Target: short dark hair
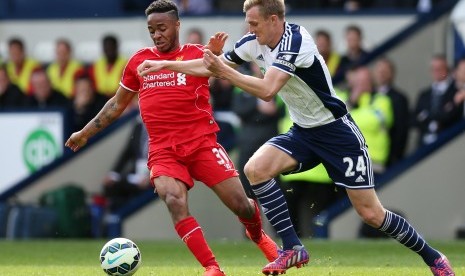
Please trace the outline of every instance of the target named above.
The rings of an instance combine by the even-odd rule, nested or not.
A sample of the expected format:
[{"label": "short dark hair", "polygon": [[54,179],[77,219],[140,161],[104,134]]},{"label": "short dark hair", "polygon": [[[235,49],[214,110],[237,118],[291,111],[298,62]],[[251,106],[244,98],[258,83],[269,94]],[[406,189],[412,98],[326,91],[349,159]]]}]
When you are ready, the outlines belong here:
[{"label": "short dark hair", "polygon": [[102,42],[103,44],[110,43],[113,45],[117,46],[118,44],[118,40],[116,36],[112,34],[108,34],[103,37]]},{"label": "short dark hair", "polygon": [[460,58],[456,60],[455,65],[454,67],[456,68],[463,62],[465,62],[465,56],[461,57]]},{"label": "short dark hair", "polygon": [[433,53],[432,59],[439,59],[447,61],[447,58],[445,54],[441,53],[435,53],[434,55]]},{"label": "short dark hair", "polygon": [[147,16],[153,13],[169,13],[173,15],[176,19],[177,20],[179,20],[179,13],[177,5],[172,1],[170,0],[156,0],[150,4],[145,11],[145,15]]},{"label": "short dark hair", "polygon": [[72,49],[72,47],[70,41],[64,38],[60,38],[56,40],[56,43],[57,45],[60,44],[66,45],[65,46],[68,50],[69,51],[73,50]]},{"label": "short dark hair", "polygon": [[0,71],[4,71],[6,74],[8,78],[8,76],[6,64],[0,64]]},{"label": "short dark hair", "polygon": [[377,60],[380,62],[385,62],[390,68],[393,76],[395,75],[396,71],[396,67],[394,63],[391,59],[386,56],[382,56]]},{"label": "short dark hair", "polygon": [[357,25],[353,24],[346,26],[346,33],[351,31],[356,32],[361,38],[362,36],[362,29]]},{"label": "short dark hair", "polygon": [[14,37],[9,39],[8,44],[9,46],[16,45],[20,47],[22,49],[24,49],[24,44],[23,40],[17,37]]},{"label": "short dark hair", "polygon": [[321,29],[319,30],[317,30],[316,35],[317,36],[321,36],[325,37],[328,41],[331,41],[331,36],[329,32],[325,30]]}]

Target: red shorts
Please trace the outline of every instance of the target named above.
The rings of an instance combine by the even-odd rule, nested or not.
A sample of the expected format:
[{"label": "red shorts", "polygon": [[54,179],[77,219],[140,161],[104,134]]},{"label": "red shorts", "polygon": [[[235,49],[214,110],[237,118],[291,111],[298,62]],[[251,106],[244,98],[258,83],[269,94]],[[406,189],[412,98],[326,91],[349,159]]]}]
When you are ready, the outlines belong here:
[{"label": "red shorts", "polygon": [[194,180],[198,180],[211,187],[229,178],[239,176],[235,168],[233,163],[227,153],[221,145],[217,143],[216,134],[209,134],[185,143],[174,146],[170,148],[157,149],[149,153],[148,167],[150,168],[151,183],[153,183],[153,179],[160,176],[166,176],[175,178],[185,183],[190,190],[194,185]]}]

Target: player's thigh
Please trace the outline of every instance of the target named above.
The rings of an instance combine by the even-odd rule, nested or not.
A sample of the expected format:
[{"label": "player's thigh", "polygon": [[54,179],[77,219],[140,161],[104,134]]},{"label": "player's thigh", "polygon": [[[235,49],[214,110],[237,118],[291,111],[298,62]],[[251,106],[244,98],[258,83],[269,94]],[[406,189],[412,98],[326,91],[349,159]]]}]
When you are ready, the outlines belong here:
[{"label": "player's thigh", "polygon": [[294,124],[287,132],[276,136],[267,141],[265,145],[258,150],[251,159],[257,169],[252,173],[263,171],[271,171],[273,177],[279,174],[287,174],[301,172],[312,168],[322,162],[318,155],[314,152],[311,140],[312,134],[310,129],[301,128]]},{"label": "player's thigh", "polygon": [[188,190],[188,186],[183,182],[179,180],[172,177],[166,176],[161,176],[154,178],[154,182],[155,188],[157,192],[160,197],[165,203],[171,216],[173,223],[175,224],[189,216],[188,203],[188,198],[187,194]]},{"label": "player's thigh", "polygon": [[187,188],[186,184],[179,180],[169,176],[159,176],[154,179],[154,183],[155,189],[158,195],[164,200],[171,200],[175,199],[183,202],[187,202]]},{"label": "player's thigh", "polygon": [[249,180],[252,184],[272,178],[284,172],[292,170],[297,166],[298,162],[287,152],[281,148],[271,144],[265,144],[257,150],[245,165],[245,171]]}]

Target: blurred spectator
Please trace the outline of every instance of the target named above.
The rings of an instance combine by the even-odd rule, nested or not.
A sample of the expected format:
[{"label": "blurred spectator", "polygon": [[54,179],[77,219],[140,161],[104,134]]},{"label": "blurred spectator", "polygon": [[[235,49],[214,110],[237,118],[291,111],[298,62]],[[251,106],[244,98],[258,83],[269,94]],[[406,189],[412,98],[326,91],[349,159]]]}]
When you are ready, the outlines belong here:
[{"label": "blurred spectator", "polygon": [[73,131],[81,130],[102,108],[106,102],[106,97],[102,95],[95,92],[93,88],[91,79],[87,76],[83,75],[76,79],[74,83],[75,89],[73,100],[73,123],[74,121]]},{"label": "blurred spectator", "polygon": [[128,60],[119,54],[119,46],[117,38],[112,35],[106,35],[102,40],[103,56],[93,63],[89,71],[95,87],[96,91],[104,95],[108,98],[112,97],[116,92],[119,86],[119,82],[123,71],[127,61]]},{"label": "blurred spectator", "polygon": [[102,193],[94,195],[92,199],[91,211],[92,217],[92,236],[96,238],[102,237],[106,235],[106,224],[105,215],[116,211],[130,200],[141,193],[146,190],[151,190],[149,171],[146,164],[148,156],[148,136],[145,128],[139,117],[134,126],[120,155],[111,171],[106,174],[103,180]]},{"label": "blurred spectator", "polygon": [[419,130],[418,146],[427,145],[435,142],[439,133],[459,120],[461,116],[459,108],[454,103],[454,96],[457,90],[454,82],[450,74],[445,56],[441,55],[434,55],[430,63],[431,85],[420,92],[416,104],[414,116],[414,124]]},{"label": "blurred spectator", "polygon": [[459,60],[456,66],[455,73],[455,82],[457,91],[456,92],[454,96],[454,102],[457,107],[462,115],[462,118],[465,118],[465,58]]},{"label": "blurred spectator", "polygon": [[[255,197],[251,191],[248,180],[244,173],[244,166],[248,160],[258,148],[271,138],[278,134],[278,123],[285,113],[284,105],[278,96],[274,101],[266,102],[247,93],[237,88],[234,93],[231,110],[240,118],[241,126],[237,132],[238,162],[237,168],[239,172],[241,181],[249,197]],[[259,67],[254,63],[250,63],[253,76],[262,76]]]},{"label": "blurred spectator", "polygon": [[393,111],[393,124],[389,131],[390,141],[390,149],[387,166],[389,166],[403,159],[405,152],[409,130],[409,122],[407,118],[410,118],[409,105],[408,100],[404,92],[394,86],[395,70],[394,64],[388,58],[381,58],[376,63],[373,72],[374,79],[376,86],[375,92],[388,96],[391,100]]},{"label": "blurred spectator", "polygon": [[19,87],[23,93],[27,94],[31,94],[32,90],[31,85],[31,76],[34,71],[41,69],[41,65],[37,60],[30,58],[26,56],[26,51],[24,43],[21,39],[17,38],[11,38],[8,43],[9,59],[6,64],[7,71],[11,82]]},{"label": "blurred spectator", "polygon": [[339,95],[346,103],[354,120],[357,124],[365,139],[368,146],[368,151],[372,160],[374,173],[380,174],[384,172],[388,160],[390,149],[390,139],[389,132],[393,122],[393,109],[391,101],[389,97],[381,93],[373,93],[373,83],[370,70],[366,67],[357,67],[353,73],[351,83],[352,87],[349,93]]},{"label": "blurred spectator", "polygon": [[340,60],[341,59],[340,55],[333,50],[332,45],[332,41],[330,33],[325,30],[317,30],[315,37],[315,42],[317,46],[319,52],[323,57],[328,68],[331,76],[334,76],[339,66]]},{"label": "blurred spectator", "polygon": [[83,65],[78,61],[72,58],[72,47],[69,41],[65,39],[60,39],[56,41],[55,56],[55,61],[50,64],[47,68],[47,73],[50,79],[53,88],[63,93],[66,97],[71,98],[74,92],[74,84],[75,80],[79,75],[83,73],[84,69]]},{"label": "blurred spectator", "polygon": [[345,73],[350,67],[358,65],[366,57],[368,53],[363,47],[362,43],[363,39],[362,31],[360,27],[356,25],[350,25],[346,27],[345,34],[346,45],[347,49],[345,55],[342,56],[335,78],[338,79],[343,77]]},{"label": "blurred spectator", "polygon": [[199,44],[204,45],[204,34],[202,30],[198,28],[192,28],[188,30],[186,39],[186,43],[195,44]]},{"label": "blurred spectator", "polygon": [[5,110],[5,109],[22,107],[25,103],[26,97],[18,87],[10,82],[7,72],[6,68],[4,66],[0,66],[0,110]]},{"label": "blurred spectator", "polygon": [[142,122],[139,118],[134,126],[120,155],[111,171],[107,173],[103,181],[104,195],[107,201],[107,206],[110,211],[114,211],[126,203],[132,198],[147,189],[151,188],[150,183],[149,171],[147,167],[148,149],[148,135]]},{"label": "blurred spectator", "polygon": [[185,15],[198,15],[211,13],[213,11],[212,0],[175,0],[174,2],[176,3],[179,8],[179,10],[180,14]]},{"label": "blurred spectator", "polygon": [[32,95],[30,95],[26,101],[26,105],[29,107],[41,109],[52,108],[60,108],[71,109],[71,103],[69,99],[65,97],[62,93],[57,91],[52,88],[51,83],[45,71],[41,70],[33,72],[31,77]]},{"label": "blurred spectator", "polygon": [[211,78],[210,90],[212,103],[214,111],[231,111],[232,100],[234,95],[234,87],[227,79]]},{"label": "blurred spectator", "polygon": [[227,79],[211,78],[210,91],[213,110],[215,119],[220,129],[220,130],[217,134],[219,143],[229,152],[236,146],[236,129],[238,126],[239,120],[235,114],[231,109],[234,92],[234,88]]}]

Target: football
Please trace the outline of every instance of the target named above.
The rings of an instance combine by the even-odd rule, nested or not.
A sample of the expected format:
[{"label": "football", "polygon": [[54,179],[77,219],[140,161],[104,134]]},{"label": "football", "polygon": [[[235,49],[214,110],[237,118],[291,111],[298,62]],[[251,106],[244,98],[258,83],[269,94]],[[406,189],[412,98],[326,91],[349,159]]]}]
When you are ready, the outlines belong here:
[{"label": "football", "polygon": [[137,245],[132,241],[128,239],[119,237],[121,238],[115,238],[109,241],[105,244],[101,250],[100,255],[100,261],[102,269],[109,275],[133,275],[141,265],[141,254],[139,249]]}]

